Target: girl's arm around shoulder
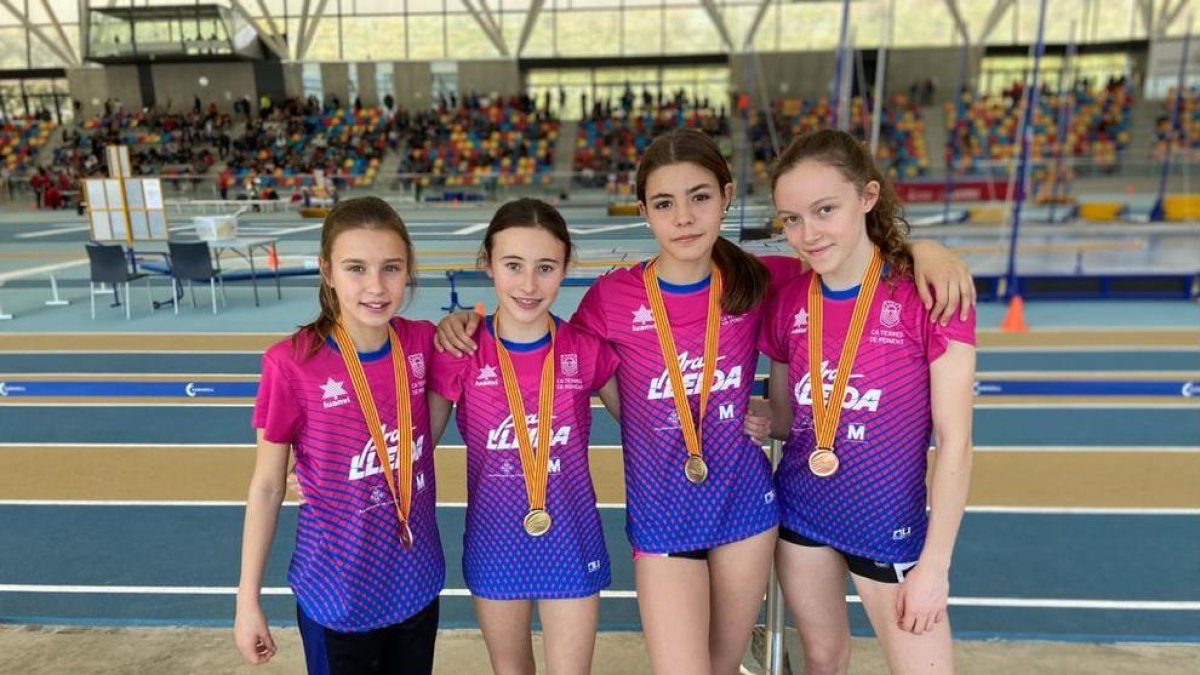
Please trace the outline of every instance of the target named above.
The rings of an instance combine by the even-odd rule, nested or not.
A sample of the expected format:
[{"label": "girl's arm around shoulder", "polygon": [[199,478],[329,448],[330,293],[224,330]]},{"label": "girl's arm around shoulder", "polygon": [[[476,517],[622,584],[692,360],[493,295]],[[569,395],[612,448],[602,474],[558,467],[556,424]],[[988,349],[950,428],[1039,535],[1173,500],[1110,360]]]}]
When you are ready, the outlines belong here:
[{"label": "girl's arm around shoulder", "polygon": [[976,298],[976,289],[969,269],[960,257],[936,241],[930,240],[914,240],[910,243],[913,260],[913,273],[919,295],[924,307],[931,312],[931,320],[945,325],[956,313],[961,320],[966,320],[969,311],[974,309]]},{"label": "girl's arm around shoulder", "polygon": [[249,663],[257,664],[269,661],[276,651],[260,602],[263,572],[276,529],[280,507],[283,499],[290,445],[266,441],[264,431],[260,429],[258,435],[255,466],[248,490],[241,558],[241,573],[237,595],[235,626],[235,641],[240,652]]}]

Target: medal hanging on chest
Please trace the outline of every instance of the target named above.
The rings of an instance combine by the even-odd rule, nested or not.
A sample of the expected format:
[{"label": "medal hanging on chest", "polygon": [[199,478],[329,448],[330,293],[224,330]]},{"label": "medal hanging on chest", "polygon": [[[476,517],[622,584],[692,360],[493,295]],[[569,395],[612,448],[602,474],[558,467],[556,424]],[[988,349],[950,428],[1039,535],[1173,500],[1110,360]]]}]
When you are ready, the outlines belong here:
[{"label": "medal hanging on chest", "polygon": [[719,356],[720,299],[722,291],[722,279],[717,267],[712,265],[708,296],[701,378],[698,384],[699,394],[698,420],[694,420],[675,345],[655,270],[657,263],[657,259],[648,262],[643,271],[643,279],[654,321],[654,326],[660,349],[669,378],[674,405],[689,456],[683,466],[684,477],[692,484],[699,485],[706,481],[709,471],[702,452],[702,427],[713,383],[716,362]]},{"label": "medal hanging on chest", "polygon": [[535,452],[528,428],[524,404],[512,360],[499,335],[499,314],[493,316],[493,330],[502,379],[517,441],[527,494],[528,508],[522,522],[523,529],[530,537],[540,537],[548,532],[552,524],[551,514],[546,510],[550,443],[553,434],[551,429],[554,399],[554,360],[556,328],[552,317],[549,321],[549,345],[543,361],[540,378],[537,420],[537,447]]},{"label": "medal hanging on chest", "polygon": [[849,329],[845,337],[832,387],[826,400],[822,363],[823,298],[819,274],[812,274],[808,290],[808,332],[809,377],[811,393],[813,426],[816,444],[808,459],[809,470],[816,476],[826,478],[836,473],[840,466],[840,460],[834,450],[834,441],[843,408],[843,402],[864,327],[879,282],[883,261],[878,249],[873,249],[872,257],[862,280],[855,303]]},{"label": "medal hanging on chest", "polygon": [[409,520],[412,493],[413,449],[412,415],[405,355],[394,327],[389,324],[388,329],[395,387],[397,438],[397,478],[394,473],[377,408],[361,362],[350,335],[339,323],[334,329],[333,335],[343,361],[349,373],[352,384],[375,448],[381,470],[386,479],[399,522],[399,536],[405,548],[412,548],[414,539]]}]

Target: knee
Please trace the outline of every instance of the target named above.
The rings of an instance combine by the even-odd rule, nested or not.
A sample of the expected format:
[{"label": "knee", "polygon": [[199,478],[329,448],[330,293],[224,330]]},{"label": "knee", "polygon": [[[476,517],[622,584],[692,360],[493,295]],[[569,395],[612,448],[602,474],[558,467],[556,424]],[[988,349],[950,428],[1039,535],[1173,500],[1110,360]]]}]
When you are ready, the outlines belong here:
[{"label": "knee", "polygon": [[848,640],[834,644],[826,645],[817,645],[806,647],[804,657],[806,675],[844,675],[848,672],[850,657],[850,646]]}]

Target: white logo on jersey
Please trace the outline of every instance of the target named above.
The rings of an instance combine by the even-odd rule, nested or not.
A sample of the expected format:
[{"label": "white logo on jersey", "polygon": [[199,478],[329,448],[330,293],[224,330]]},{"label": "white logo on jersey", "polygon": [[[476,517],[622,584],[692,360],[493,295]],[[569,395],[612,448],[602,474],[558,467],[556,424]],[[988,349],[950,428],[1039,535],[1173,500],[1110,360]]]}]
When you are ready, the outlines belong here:
[{"label": "white logo on jersey", "polygon": [[[499,426],[488,431],[486,448],[493,451],[519,450],[512,415],[508,415]],[[550,442],[550,448],[564,446],[569,442],[572,429],[571,425],[564,425],[556,429],[551,425],[552,435]],[[530,441],[536,448],[538,433],[537,414],[526,415],[526,423],[529,434]]]},{"label": "white logo on jersey", "polygon": [[[882,389],[869,389],[862,391],[855,387],[848,385],[842,403],[843,409],[854,410],[869,409],[872,413],[877,411],[882,393]],[[810,378],[810,374],[806,372],[800,382],[796,385],[793,393],[796,401],[800,406],[807,407],[812,405],[812,396]],[[836,370],[831,370],[828,361],[822,361],[823,396],[828,397],[833,387],[833,380],[836,375]],[[862,378],[862,374],[851,374],[850,380]]]},{"label": "white logo on jersey", "polygon": [[912,533],[911,527],[903,527],[897,529],[892,532],[892,539],[896,541],[901,541],[909,538]]},{"label": "white logo on jersey", "polygon": [[900,321],[902,306],[900,303],[892,300],[885,300],[882,304],[880,316],[880,324],[888,328],[896,326]]},{"label": "white logo on jersey", "polygon": [[794,323],[791,334],[798,334],[807,332],[808,322],[808,314],[805,308],[801,308],[794,317]]},{"label": "white logo on jersey", "polygon": [[417,378],[425,378],[425,361],[422,354],[418,353],[417,354],[408,355],[408,360],[414,376]]},{"label": "white logo on jersey", "polygon": [[426,481],[423,471],[414,477],[415,481],[415,487],[418,492],[425,490],[426,485]]},{"label": "white logo on jersey", "polygon": [[328,377],[326,384],[319,385],[322,391],[323,408],[327,409],[344,405],[350,403],[350,399],[347,394],[344,388],[344,382],[340,381],[335,381],[332,377]]},{"label": "white logo on jersey", "polygon": [[[373,439],[369,439],[359,454],[351,458],[348,479],[352,481],[364,479],[381,473],[376,447]],[[398,429],[389,431],[387,426],[384,422],[381,427],[385,443],[388,447],[388,454],[389,462],[394,468],[397,464],[397,453]],[[412,460],[414,465],[422,459],[424,451],[425,435],[413,438],[412,447]]]},{"label": "white logo on jersey", "polygon": [[560,367],[562,374],[566,377],[575,377],[578,373],[578,356],[574,353],[562,354],[560,357]]},{"label": "white logo on jersey", "polygon": [[597,560],[592,560],[587,563],[587,569],[588,573],[594,573],[600,571],[602,565],[601,561]]},{"label": "white logo on jersey", "polygon": [[852,441],[861,441],[865,440],[865,425],[861,424],[848,424],[847,431],[847,440]]},{"label": "white logo on jersey", "polygon": [[[703,357],[691,358],[688,351],[679,354],[679,364],[683,377],[684,386],[687,396],[699,394],[699,387],[703,372]],[[710,393],[715,393],[728,389],[736,389],[742,385],[742,367],[738,365],[732,367],[727,373],[718,366],[727,357],[722,356],[717,359],[718,367],[714,371],[714,379]],[[662,374],[650,382],[647,400],[658,400],[674,398],[669,375],[665,367]]]},{"label": "white logo on jersey", "polygon": [[496,368],[485,363],[479,371],[475,384],[476,387],[489,386],[494,386],[498,384],[498,377]]},{"label": "white logo on jersey", "polygon": [[632,331],[637,332],[654,329],[654,320],[652,312],[644,305],[640,305],[638,309],[633,312]]}]

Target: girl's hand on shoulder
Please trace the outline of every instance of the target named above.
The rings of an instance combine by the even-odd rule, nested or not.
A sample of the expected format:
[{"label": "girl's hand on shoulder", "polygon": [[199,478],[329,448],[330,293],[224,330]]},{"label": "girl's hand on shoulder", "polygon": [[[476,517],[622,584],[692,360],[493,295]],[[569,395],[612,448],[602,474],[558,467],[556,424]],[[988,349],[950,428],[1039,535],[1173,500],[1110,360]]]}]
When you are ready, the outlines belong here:
[{"label": "girl's hand on shoulder", "polygon": [[306,505],[306,500],[304,494],[293,467],[293,469],[288,472],[286,480],[287,490],[296,496],[298,506]]},{"label": "girl's hand on shoulder", "polygon": [[918,635],[931,631],[937,623],[945,622],[949,589],[948,572],[939,570],[931,566],[923,567],[918,563],[905,577],[899,588],[897,607],[898,626],[901,630]]},{"label": "girl's hand on shoulder", "polygon": [[455,357],[474,352],[477,346],[472,337],[475,333],[483,317],[479,313],[472,311],[459,311],[447,315],[439,321],[434,341],[434,346],[439,352],[448,351]]},{"label": "girl's hand on shoulder", "polygon": [[235,620],[234,632],[235,642],[239,651],[247,662],[254,665],[260,665],[269,662],[276,653],[277,649],[272,637],[265,616],[257,604],[253,607],[239,607]]},{"label": "girl's hand on shoulder", "polygon": [[769,438],[771,427],[771,412],[769,404],[766,400],[752,398],[749,403],[744,421],[744,431],[756,444],[761,445]]},{"label": "girl's hand on shoulder", "polygon": [[926,240],[912,241],[914,264],[914,278],[918,293],[925,308],[930,311],[931,320],[946,325],[958,310],[960,320],[965,321],[976,302],[976,289],[969,269],[961,258],[937,242]]}]

